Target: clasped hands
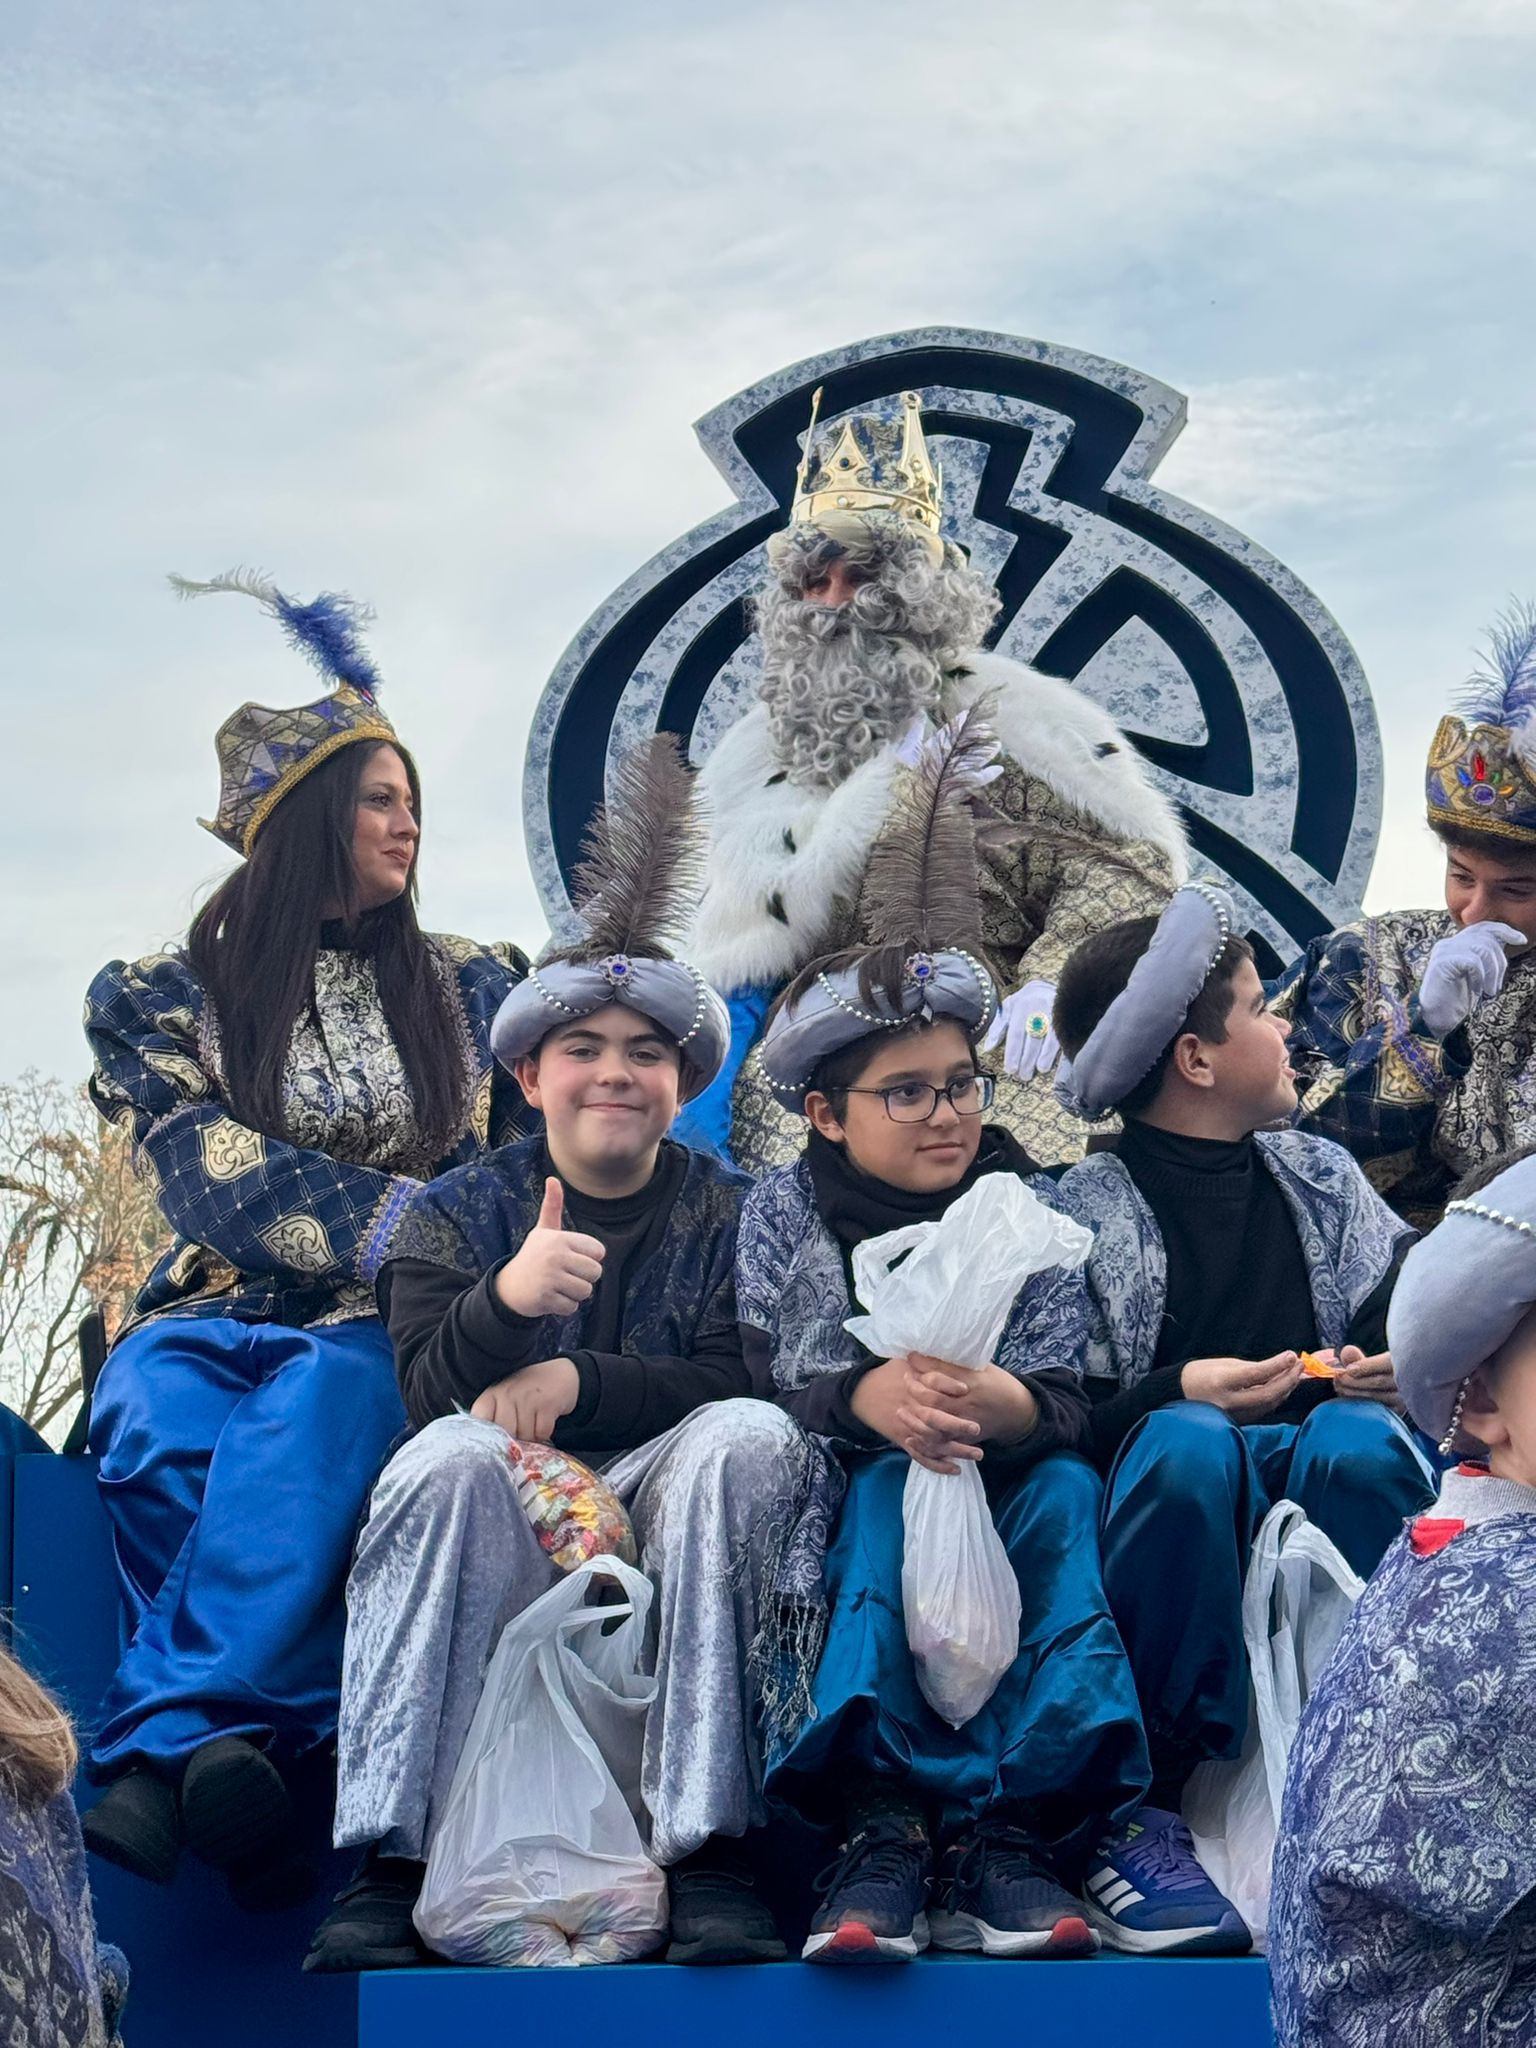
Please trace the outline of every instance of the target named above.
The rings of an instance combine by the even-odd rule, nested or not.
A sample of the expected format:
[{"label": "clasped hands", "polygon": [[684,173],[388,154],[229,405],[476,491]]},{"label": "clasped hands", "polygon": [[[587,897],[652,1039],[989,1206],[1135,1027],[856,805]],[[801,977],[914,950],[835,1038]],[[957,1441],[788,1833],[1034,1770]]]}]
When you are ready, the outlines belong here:
[{"label": "clasped hands", "polygon": [[985,1446],[1015,1443],[1032,1433],[1039,1419],[1038,1401],[1026,1385],[993,1363],[975,1370],[958,1368],[939,1359],[915,1353],[886,1361],[862,1375],[849,1402],[859,1420],[931,1471],[955,1474],[963,1462],[979,1462]]}]

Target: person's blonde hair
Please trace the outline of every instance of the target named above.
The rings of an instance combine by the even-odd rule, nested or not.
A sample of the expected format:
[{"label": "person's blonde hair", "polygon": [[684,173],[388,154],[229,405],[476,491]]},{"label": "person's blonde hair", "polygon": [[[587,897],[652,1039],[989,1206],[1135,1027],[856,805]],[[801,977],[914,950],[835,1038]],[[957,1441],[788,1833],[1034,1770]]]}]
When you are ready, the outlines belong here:
[{"label": "person's blonde hair", "polygon": [[0,1645],[0,1774],[26,1803],[42,1803],[64,1789],[74,1775],[78,1748],[70,1721],[56,1701],[4,1647]]}]

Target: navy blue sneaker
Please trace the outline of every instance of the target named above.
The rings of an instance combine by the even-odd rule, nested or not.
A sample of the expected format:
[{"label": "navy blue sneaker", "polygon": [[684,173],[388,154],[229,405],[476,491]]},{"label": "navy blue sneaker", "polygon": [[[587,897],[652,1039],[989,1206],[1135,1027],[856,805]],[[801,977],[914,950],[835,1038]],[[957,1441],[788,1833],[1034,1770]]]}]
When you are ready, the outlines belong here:
[{"label": "navy blue sneaker", "polygon": [[1011,1958],[1064,1958],[1095,1955],[1100,1947],[1099,1938],[1084,1917],[1082,1902],[1066,1891],[1043,1865],[1037,1845],[1023,1828],[1000,1819],[984,1820],[949,1847],[941,1861],[935,1907],[930,1920],[934,1946]]},{"label": "navy blue sneaker", "polygon": [[1249,1929],[1231,1902],[1218,1890],[1196,1858],[1189,1829],[1175,1813],[1143,1805],[1131,1821],[1104,1839],[1095,1851],[1084,1886],[1089,1917],[1110,1947],[1130,1954],[1246,1954],[1252,1945]]},{"label": "navy blue sneaker", "polygon": [[910,1961],[929,1944],[926,1904],[932,1865],[931,1849],[925,1831],[896,1815],[870,1821],[848,1841],[837,1861],[819,1875],[816,1886],[823,1896],[801,1955],[807,1962],[854,1965]]}]

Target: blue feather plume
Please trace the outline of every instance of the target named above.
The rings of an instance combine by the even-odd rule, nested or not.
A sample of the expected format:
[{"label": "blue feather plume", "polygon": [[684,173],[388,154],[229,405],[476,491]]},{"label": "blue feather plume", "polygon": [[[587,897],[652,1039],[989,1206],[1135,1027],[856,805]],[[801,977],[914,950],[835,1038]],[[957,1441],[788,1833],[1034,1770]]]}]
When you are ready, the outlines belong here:
[{"label": "blue feather plume", "polygon": [[371,608],[341,593],[323,592],[306,604],[285,595],[262,573],[238,568],[207,581],[194,581],[172,574],[168,580],[182,598],[229,592],[254,597],[282,626],[291,643],[326,677],[349,685],[370,702],[376,702],[380,676],[361,642],[361,630],[376,616]]},{"label": "blue feather plume", "polygon": [[1527,725],[1536,713],[1536,603],[1512,601],[1507,611],[1498,618],[1488,633],[1489,668],[1475,672],[1466,685],[1462,707],[1470,722],[1517,729]]}]

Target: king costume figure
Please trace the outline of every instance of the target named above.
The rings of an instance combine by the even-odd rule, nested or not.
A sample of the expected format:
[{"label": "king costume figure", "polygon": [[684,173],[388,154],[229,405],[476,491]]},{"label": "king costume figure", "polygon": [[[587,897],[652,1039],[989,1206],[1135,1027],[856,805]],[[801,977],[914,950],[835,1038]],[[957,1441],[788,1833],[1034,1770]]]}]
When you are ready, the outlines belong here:
[{"label": "king costume figure", "polygon": [[1456,713],[1440,719],[1426,769],[1426,816],[1447,857],[1444,907],[1382,913],[1315,940],[1275,994],[1276,1011],[1292,1026],[1291,1051],[1300,1081],[1302,1125],[1346,1144],[1393,1206],[1420,1228],[1435,1222],[1455,1181],[1536,1138],[1536,606],[1526,605],[1498,623],[1490,635],[1491,662],[1461,691]]},{"label": "king costume figure", "polygon": [[982,854],[983,939],[1005,977],[1003,1002],[984,1046],[998,1075],[995,1117],[1043,1164],[1081,1157],[1086,1135],[1054,1101],[1049,1071],[1058,1053],[1049,1022],[1056,978],[1071,948],[1107,923],[1159,909],[1186,872],[1181,824],[1112,720],[1070,684],[982,649],[1000,608],[995,590],[941,534],[942,482],[925,443],[917,395],[904,393],[897,418],[860,414],[818,425],[816,394],[788,529],[769,542],[771,580],[755,606],[763,662],[757,702],[718,742],[699,779],[713,819],[709,878],[689,954],[730,1002],[733,1025],[732,1057],[685,1127],[691,1141],[723,1147],[755,1173],[797,1158],[803,1134],[797,1120],[775,1103],[751,1051],[773,999],[809,961],[858,937],[862,888],[872,852],[894,821],[925,730],[946,724],[983,697],[1002,751],[990,799],[1012,830],[989,836]]}]

